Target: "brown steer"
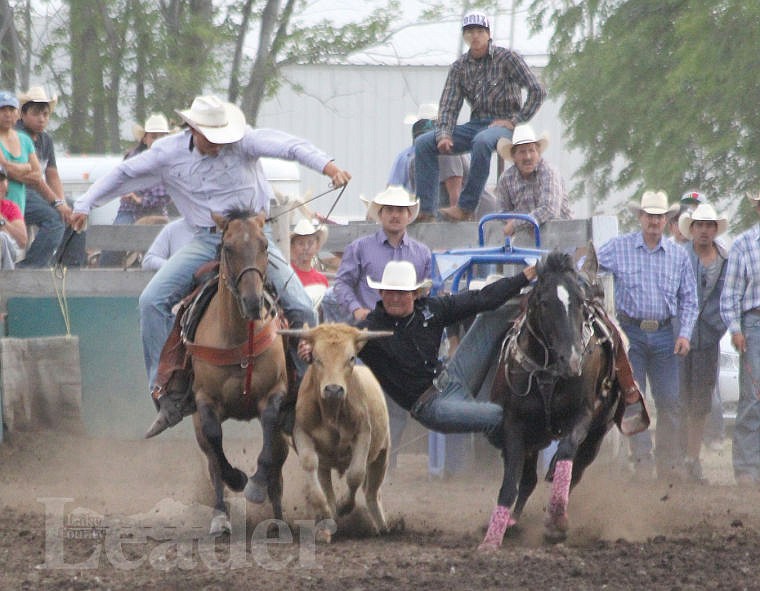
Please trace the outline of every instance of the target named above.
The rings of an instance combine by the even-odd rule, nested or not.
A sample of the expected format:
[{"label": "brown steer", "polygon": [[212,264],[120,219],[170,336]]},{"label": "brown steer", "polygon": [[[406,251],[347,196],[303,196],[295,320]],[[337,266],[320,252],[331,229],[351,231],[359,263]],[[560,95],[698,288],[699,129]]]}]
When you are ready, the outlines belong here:
[{"label": "brown steer", "polygon": [[[302,467],[307,473],[306,496],[318,523],[317,539],[328,543],[331,538],[331,529],[318,522],[347,514],[354,510],[356,489],[363,484],[367,507],[378,532],[388,531],[378,492],[387,469],[390,440],[388,412],[382,389],[373,374],[366,366],[356,365],[356,354],[369,339],[391,336],[392,332],[367,332],[342,324],[324,324],[311,329],[279,331],[281,334],[305,339],[312,346],[312,362],[303,379],[298,394],[293,440]],[[345,475],[349,491],[336,505],[331,475],[332,468]]]}]

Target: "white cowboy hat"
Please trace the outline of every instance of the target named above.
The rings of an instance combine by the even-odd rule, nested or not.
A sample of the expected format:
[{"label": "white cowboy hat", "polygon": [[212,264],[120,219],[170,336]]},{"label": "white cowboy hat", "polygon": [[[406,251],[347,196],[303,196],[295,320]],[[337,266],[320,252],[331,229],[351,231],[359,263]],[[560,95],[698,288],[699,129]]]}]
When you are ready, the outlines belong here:
[{"label": "white cowboy hat", "polygon": [[31,102],[40,103],[48,103],[51,114],[53,112],[58,101],[58,97],[56,94],[49,98],[43,87],[39,86],[35,86],[30,88],[25,92],[18,94],[18,99],[21,107],[27,103]]},{"label": "white cowboy hat", "polygon": [[548,146],[549,141],[547,133],[543,133],[540,137],[537,137],[535,132],[531,126],[527,124],[516,125],[513,131],[512,139],[502,138],[497,142],[497,151],[504,161],[512,161],[512,156],[511,152],[513,147],[521,144],[536,143],[538,148],[539,153],[543,153]]},{"label": "white cowboy hat", "polygon": [[378,290],[409,291],[416,291],[421,288],[426,287],[430,285],[430,281],[417,282],[415,267],[410,261],[389,261],[386,265],[383,272],[382,278],[379,282],[375,282],[368,275],[367,280],[369,287]]},{"label": "white cowboy hat", "polygon": [[188,110],[176,110],[177,114],[191,127],[201,133],[209,142],[217,144],[227,144],[239,141],[244,135],[246,127],[246,122],[244,114],[238,107],[231,103],[221,101],[218,97],[211,95],[197,96]]},{"label": "white cowboy hat", "polygon": [[368,201],[364,198],[360,197],[368,206],[367,218],[379,223],[379,211],[382,206],[388,205],[404,207],[410,207],[411,215],[410,223],[416,219],[419,213],[420,205],[419,201],[409,193],[401,185],[389,185],[386,190],[376,195],[372,201]]},{"label": "white cowboy hat", "polygon": [[698,221],[713,221],[717,223],[718,230],[717,235],[723,234],[728,229],[728,219],[724,216],[719,217],[713,206],[707,203],[702,203],[696,207],[693,211],[687,211],[682,214],[678,221],[679,229],[685,238],[690,239],[692,238],[690,229],[693,222]]},{"label": "white cowboy hat", "polygon": [[132,129],[134,137],[136,141],[141,141],[146,133],[170,133],[168,121],[166,117],[162,114],[151,114],[146,120],[144,126],[140,126],[139,124],[134,124]]},{"label": "white cowboy hat", "polygon": [[659,215],[664,214],[671,214],[679,210],[680,206],[677,202],[669,207],[667,194],[663,191],[645,191],[642,196],[640,204],[633,202],[628,205],[629,209],[634,213],[638,215],[641,211],[651,214]]},{"label": "white cowboy hat", "polygon": [[290,242],[297,236],[309,236],[316,235],[320,248],[326,241],[328,236],[328,228],[323,224],[316,225],[309,220],[304,218],[299,221],[294,227],[290,233]]},{"label": "white cowboy hat", "polygon": [[426,119],[433,120],[437,120],[438,116],[438,103],[424,103],[420,105],[416,114],[407,114],[404,119],[404,124],[410,125],[420,120]]}]

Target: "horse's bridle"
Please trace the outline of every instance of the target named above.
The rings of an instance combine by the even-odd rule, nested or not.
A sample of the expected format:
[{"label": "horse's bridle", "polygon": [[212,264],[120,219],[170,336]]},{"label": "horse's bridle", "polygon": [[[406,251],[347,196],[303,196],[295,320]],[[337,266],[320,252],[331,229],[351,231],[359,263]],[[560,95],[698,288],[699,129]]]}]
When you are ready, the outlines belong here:
[{"label": "horse's bridle", "polygon": [[226,251],[223,244],[224,236],[222,236],[222,243],[220,249],[220,259],[221,265],[220,272],[227,288],[233,296],[239,308],[242,317],[246,319],[246,313],[244,308],[240,299],[239,285],[244,275],[250,272],[256,273],[259,277],[262,283],[262,294],[259,299],[261,308],[268,297],[264,288],[266,281],[266,269],[263,271],[254,265],[247,266],[240,270],[233,279],[228,273],[231,268]]},{"label": "horse's bridle", "polygon": [[[507,335],[503,348],[503,359],[512,358],[519,367],[528,374],[528,378],[525,390],[521,392],[517,392],[509,376],[510,365],[506,363],[504,373],[507,384],[512,392],[519,397],[527,396],[531,390],[533,380],[536,379],[540,382],[554,382],[563,377],[550,362],[551,345],[546,343],[546,338],[542,331],[534,327],[526,310],[522,318]],[[528,354],[519,344],[518,338],[523,325],[543,349],[544,357],[543,363],[539,363],[532,358]],[[588,344],[594,333],[594,310],[584,298],[582,306],[584,319],[582,330],[583,344],[582,357],[586,355]]]}]

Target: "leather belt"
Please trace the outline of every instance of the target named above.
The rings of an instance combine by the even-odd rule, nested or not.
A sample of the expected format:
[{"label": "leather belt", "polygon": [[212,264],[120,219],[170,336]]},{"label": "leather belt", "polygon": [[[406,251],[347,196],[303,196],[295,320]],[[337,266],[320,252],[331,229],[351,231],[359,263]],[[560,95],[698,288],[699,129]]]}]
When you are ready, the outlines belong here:
[{"label": "leather belt", "polygon": [[196,232],[201,233],[213,234],[217,233],[218,229],[217,226],[210,226],[208,227],[198,226],[193,227],[195,228]]},{"label": "leather belt", "polygon": [[640,319],[631,317],[624,313],[618,311],[617,317],[622,324],[627,324],[637,326],[643,331],[648,332],[654,332],[671,325],[672,318],[668,318],[663,320],[645,319]]}]

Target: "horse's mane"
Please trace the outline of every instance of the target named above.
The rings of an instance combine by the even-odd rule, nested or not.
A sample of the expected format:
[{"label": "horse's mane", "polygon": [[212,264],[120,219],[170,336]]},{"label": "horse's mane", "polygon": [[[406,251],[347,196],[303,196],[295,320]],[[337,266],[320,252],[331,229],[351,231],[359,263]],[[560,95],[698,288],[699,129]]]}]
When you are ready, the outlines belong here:
[{"label": "horse's mane", "polygon": [[542,272],[555,273],[560,273],[575,272],[575,269],[571,255],[555,250],[548,255],[542,267]]},{"label": "horse's mane", "polygon": [[251,210],[243,208],[233,208],[224,212],[224,216],[228,221],[237,220],[244,220],[254,216],[256,214]]}]

